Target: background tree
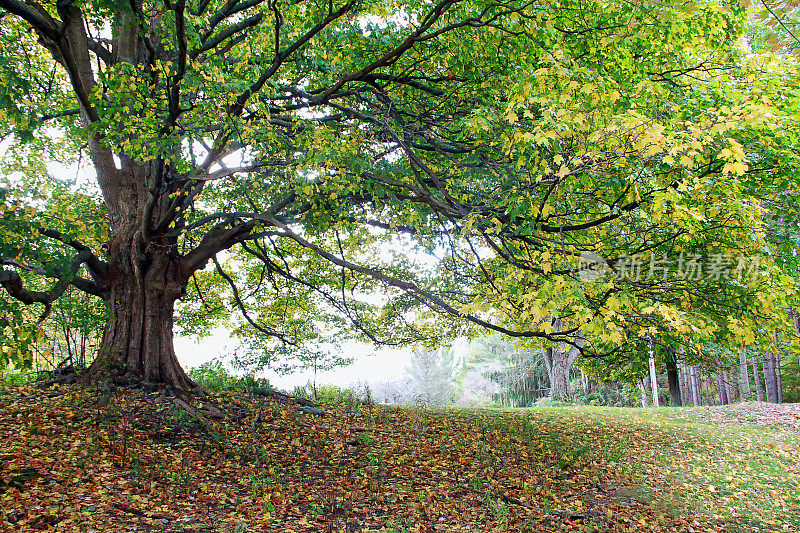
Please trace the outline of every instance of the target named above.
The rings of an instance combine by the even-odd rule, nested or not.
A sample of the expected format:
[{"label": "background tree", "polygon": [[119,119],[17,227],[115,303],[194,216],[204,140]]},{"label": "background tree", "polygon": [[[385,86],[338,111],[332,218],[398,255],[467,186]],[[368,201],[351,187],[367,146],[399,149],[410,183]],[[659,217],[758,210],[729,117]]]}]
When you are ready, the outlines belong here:
[{"label": "background tree", "polygon": [[448,349],[440,349],[436,350],[415,350],[409,366],[406,371],[410,388],[406,393],[407,397],[412,398],[414,403],[425,405],[449,405],[453,403],[455,392],[454,383],[453,352]]},{"label": "background tree", "polygon": [[[543,357],[549,380],[550,386],[550,397],[555,400],[568,401],[571,397],[570,382],[572,369],[580,354],[585,344],[583,337],[579,334],[575,345],[571,346],[567,346],[564,342],[557,343],[556,345],[545,348]],[[556,320],[554,327],[557,331],[562,330],[563,326],[560,320]]]},{"label": "background tree", "polygon": [[525,407],[534,403],[537,399],[547,395],[549,390],[549,379],[545,364],[544,354],[542,350],[533,351],[522,349],[499,334],[473,339],[467,347],[467,354],[458,372],[458,376],[465,401],[483,398],[498,405],[516,407]]}]

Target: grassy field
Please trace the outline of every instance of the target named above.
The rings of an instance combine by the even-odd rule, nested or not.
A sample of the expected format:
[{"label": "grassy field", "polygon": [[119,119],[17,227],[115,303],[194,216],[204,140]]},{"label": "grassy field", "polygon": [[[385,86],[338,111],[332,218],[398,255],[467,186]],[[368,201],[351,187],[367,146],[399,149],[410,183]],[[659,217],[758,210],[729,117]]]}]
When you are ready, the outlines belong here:
[{"label": "grassy field", "polygon": [[718,408],[670,409],[622,409],[591,407],[556,407],[515,410],[395,407],[354,404],[327,405],[323,418],[303,413],[290,404],[234,391],[216,394],[211,411],[197,403],[198,413],[225,414],[225,419],[198,418],[165,395],[121,389],[103,392],[69,388],[41,390],[25,385],[0,390],[0,506],[5,527],[18,530],[211,532],[222,531],[424,532],[445,531],[667,531],[800,531],[800,443],[794,407],[748,404]]}]

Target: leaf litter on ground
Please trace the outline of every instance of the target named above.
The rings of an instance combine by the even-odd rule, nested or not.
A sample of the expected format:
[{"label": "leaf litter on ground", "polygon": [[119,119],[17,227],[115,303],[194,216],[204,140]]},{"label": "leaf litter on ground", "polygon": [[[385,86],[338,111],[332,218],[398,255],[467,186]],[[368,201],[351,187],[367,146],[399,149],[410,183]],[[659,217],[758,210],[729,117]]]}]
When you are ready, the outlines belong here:
[{"label": "leaf litter on ground", "polygon": [[187,532],[307,532],[571,531],[626,532],[799,531],[798,474],[800,470],[796,435],[759,427],[746,429],[681,418],[686,411],[595,408],[485,409],[326,405],[324,416],[304,414],[288,403],[232,391],[217,394],[213,401],[226,417],[210,421],[165,399],[163,394],[119,389],[111,393],[66,386],[46,391],[24,385],[0,391],[0,502],[2,525],[16,530]]}]

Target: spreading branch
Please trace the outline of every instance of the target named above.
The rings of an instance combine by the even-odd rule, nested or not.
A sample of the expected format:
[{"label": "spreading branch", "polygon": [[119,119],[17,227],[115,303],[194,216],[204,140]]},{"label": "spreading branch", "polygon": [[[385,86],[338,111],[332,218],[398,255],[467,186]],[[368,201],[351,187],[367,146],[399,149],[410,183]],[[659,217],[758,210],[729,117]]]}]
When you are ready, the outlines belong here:
[{"label": "spreading branch", "polygon": [[[44,321],[51,311],[52,303],[62,296],[70,285],[83,290],[90,289],[85,292],[100,296],[104,292],[87,280],[75,276],[81,266],[89,260],[90,252],[82,251],[77,254],[66,271],[62,270],[54,270],[53,276],[59,280],[49,291],[38,291],[25,288],[22,278],[16,272],[4,269],[0,270],[0,283],[9,295],[26,305],[31,305],[35,303],[43,304],[45,308],[38,320],[40,322]],[[3,261],[2,265],[19,266],[26,270],[39,271],[34,267],[27,267],[11,261]]]}]

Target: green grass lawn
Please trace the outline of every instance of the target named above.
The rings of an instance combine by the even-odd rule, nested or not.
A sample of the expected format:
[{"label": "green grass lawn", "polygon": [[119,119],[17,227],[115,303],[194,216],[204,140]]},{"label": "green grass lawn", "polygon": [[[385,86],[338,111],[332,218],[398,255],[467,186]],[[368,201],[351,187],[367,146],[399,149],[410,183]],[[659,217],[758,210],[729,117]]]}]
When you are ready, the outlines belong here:
[{"label": "green grass lawn", "polygon": [[552,421],[546,425],[558,429],[565,449],[583,450],[586,444],[580,432],[600,428],[599,448],[613,450],[640,486],[629,488],[639,498],[648,499],[673,514],[710,518],[726,531],[800,531],[800,433],[793,427],[775,420],[770,415],[773,405],[752,403],[737,406],[688,408],[647,408],[559,407],[526,410],[533,419]]}]

